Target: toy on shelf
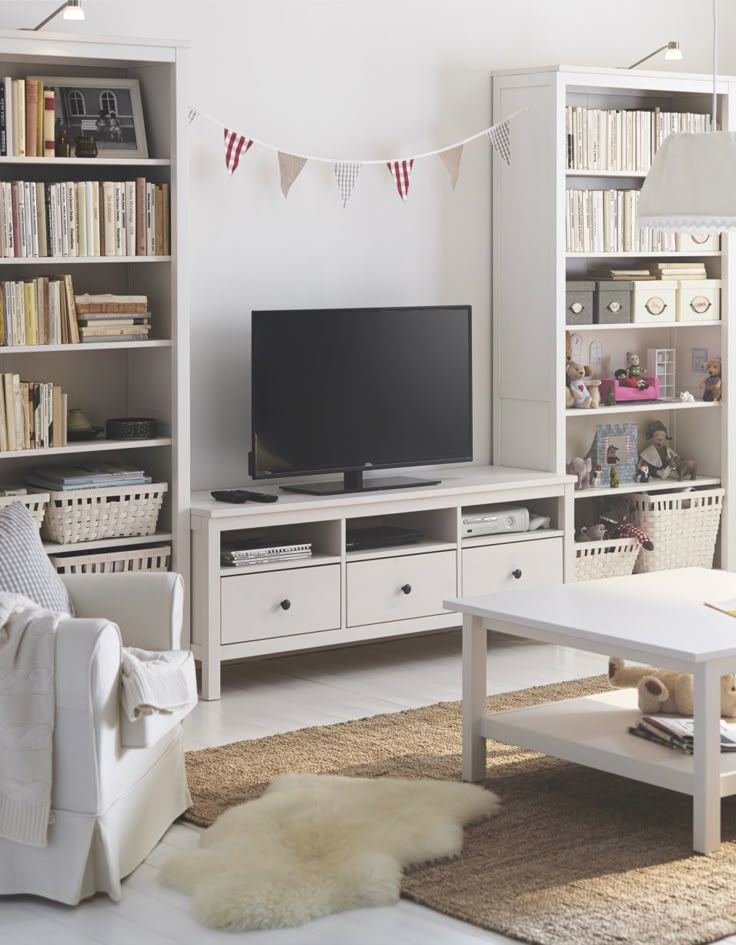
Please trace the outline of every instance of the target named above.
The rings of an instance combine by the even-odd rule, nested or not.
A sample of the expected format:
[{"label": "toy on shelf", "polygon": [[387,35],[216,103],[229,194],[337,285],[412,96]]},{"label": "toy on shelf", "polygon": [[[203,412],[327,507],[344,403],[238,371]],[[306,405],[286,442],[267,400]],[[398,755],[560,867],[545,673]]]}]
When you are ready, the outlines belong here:
[{"label": "toy on shelf", "polygon": [[568,361],[566,369],[566,408],[597,408],[600,404],[600,391],[601,381],[589,376],[589,367],[574,361]]},{"label": "toy on shelf", "polygon": [[620,485],[620,481],[617,474],[615,466],[612,466],[610,473],[610,488],[618,488]]},{"label": "toy on shelf", "polygon": [[638,353],[632,352],[626,352],[626,366],[625,373],[629,382],[625,386],[633,387],[637,389],[644,390],[650,385],[643,376]]},{"label": "toy on shelf", "polygon": [[635,481],[641,483],[648,483],[650,480],[650,475],[649,466],[647,462],[643,460],[640,460],[637,469]]},{"label": "toy on shelf", "polygon": [[691,392],[687,391],[682,391],[679,396],[681,402],[695,402],[695,397]]},{"label": "toy on shelf", "polygon": [[707,377],[700,383],[700,387],[703,391],[703,401],[708,402],[721,401],[721,376],[722,366],[720,357],[716,357],[709,359],[706,363]]},{"label": "toy on shelf", "polygon": [[631,388],[637,390],[645,390],[650,386],[647,380],[643,377],[630,377],[627,373],[626,369],[622,368],[614,371],[614,377],[620,386]]},{"label": "toy on shelf", "polygon": [[697,465],[696,460],[689,458],[681,458],[678,454],[673,452],[670,462],[673,473],[680,482],[688,476],[692,482],[696,479],[697,469]]},{"label": "toy on shelf", "polygon": [[606,536],[606,526],[600,523],[589,527],[584,526],[579,529],[575,536],[575,540],[580,542],[585,541],[598,541],[603,540]]},{"label": "toy on shelf", "polygon": [[[615,689],[626,688],[636,688],[638,692],[638,707],[641,712],[647,714],[679,714],[692,717],[694,709],[694,690],[692,674],[644,666],[627,666],[624,660],[612,656],[609,660],[608,674],[610,687]],[[721,676],[721,687],[720,710],[723,717],[736,719],[736,674]]]},{"label": "toy on shelf", "polygon": [[613,487],[612,474],[614,470],[619,484],[633,482],[638,461],[637,450],[637,425],[634,423],[597,425],[595,436],[585,459],[591,459],[592,467],[600,467],[600,487]]},{"label": "toy on shelf", "polygon": [[648,350],[647,358],[648,372],[657,379],[661,399],[670,401],[675,399],[676,389],[675,381],[676,367],[676,348],[655,348]]},{"label": "toy on shelf", "polygon": [[590,488],[601,488],[602,473],[602,469],[600,465],[596,465],[592,472],[590,482]]},{"label": "toy on shelf", "polygon": [[680,481],[688,475],[692,481],[696,478],[696,460],[689,458],[681,458],[668,443],[671,439],[664,424],[659,420],[653,420],[647,423],[645,437],[650,443],[640,454],[640,461],[647,463],[651,477],[662,479],[667,479],[673,476]]},{"label": "toy on shelf", "polygon": [[616,499],[607,506],[605,513],[600,516],[600,522],[606,526],[606,539],[625,538],[636,538],[645,550],[650,551],[654,550],[654,545],[650,537],[630,520],[631,512],[631,503],[625,496]]},{"label": "toy on shelf", "polygon": [[614,378],[602,378],[600,396],[607,405],[628,401],[657,400],[660,393],[659,380],[655,377],[629,376],[626,368],[620,368],[614,372]]},{"label": "toy on shelf", "polygon": [[590,475],[592,462],[590,458],[583,459],[579,457],[574,457],[567,465],[566,471],[570,475],[576,476],[575,490],[581,490],[589,488],[590,483],[589,479]]}]

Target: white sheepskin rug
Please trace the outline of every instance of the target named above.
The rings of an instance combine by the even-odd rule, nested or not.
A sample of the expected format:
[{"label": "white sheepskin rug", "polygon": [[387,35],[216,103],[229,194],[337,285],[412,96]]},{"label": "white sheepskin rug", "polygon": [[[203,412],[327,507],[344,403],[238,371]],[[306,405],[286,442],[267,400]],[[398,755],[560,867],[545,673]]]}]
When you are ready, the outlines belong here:
[{"label": "white sheepskin rug", "polygon": [[362,907],[391,904],[398,900],[403,867],[459,854],[462,846],[462,825],[489,817],[499,811],[498,797],[478,785],[431,780],[373,779],[288,773],[275,779],[261,798],[230,809],[202,834],[199,849],[178,853],[166,862],[159,876],[163,884],[191,895],[193,915],[206,926],[239,931],[295,926],[327,914]]}]

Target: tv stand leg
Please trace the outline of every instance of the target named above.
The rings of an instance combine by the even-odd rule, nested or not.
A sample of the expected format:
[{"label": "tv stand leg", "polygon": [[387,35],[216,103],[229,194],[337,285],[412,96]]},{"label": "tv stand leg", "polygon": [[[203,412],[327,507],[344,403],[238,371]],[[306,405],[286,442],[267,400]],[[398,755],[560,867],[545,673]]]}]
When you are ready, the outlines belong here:
[{"label": "tv stand leg", "polygon": [[344,486],[345,492],[357,492],[363,490],[363,470],[354,470],[352,471],[347,471],[343,473],[344,481]]}]

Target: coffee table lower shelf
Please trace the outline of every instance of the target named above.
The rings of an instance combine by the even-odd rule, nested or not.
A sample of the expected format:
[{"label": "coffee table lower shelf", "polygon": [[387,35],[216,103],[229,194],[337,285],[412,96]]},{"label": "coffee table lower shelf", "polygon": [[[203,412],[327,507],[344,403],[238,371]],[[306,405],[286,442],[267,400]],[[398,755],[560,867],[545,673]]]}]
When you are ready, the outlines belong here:
[{"label": "coffee table lower shelf", "polygon": [[[636,690],[621,690],[488,715],[481,720],[480,731],[485,738],[517,746],[596,769],[690,795],[694,794],[694,768],[692,756],[633,736],[626,730],[642,716],[636,705]],[[720,797],[736,794],[736,753],[721,753]]]}]

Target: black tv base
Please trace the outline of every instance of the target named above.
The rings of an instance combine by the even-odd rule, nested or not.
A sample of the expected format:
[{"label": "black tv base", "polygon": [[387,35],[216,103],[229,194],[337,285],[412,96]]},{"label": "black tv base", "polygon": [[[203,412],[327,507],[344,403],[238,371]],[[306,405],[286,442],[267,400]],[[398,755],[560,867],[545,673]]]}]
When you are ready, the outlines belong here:
[{"label": "black tv base", "polygon": [[428,480],[404,476],[363,478],[363,471],[352,471],[343,473],[344,480],[322,481],[278,486],[283,491],[323,496],[416,487],[431,486],[440,484],[442,480]]}]

